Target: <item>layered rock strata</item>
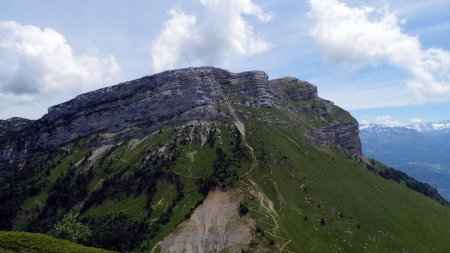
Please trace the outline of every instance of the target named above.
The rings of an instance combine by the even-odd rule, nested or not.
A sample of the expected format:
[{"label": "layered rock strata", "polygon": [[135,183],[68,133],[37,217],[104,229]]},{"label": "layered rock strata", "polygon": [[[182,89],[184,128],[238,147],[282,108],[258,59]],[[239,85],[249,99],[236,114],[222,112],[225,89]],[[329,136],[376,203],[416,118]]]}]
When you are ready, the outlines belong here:
[{"label": "layered rock strata", "polygon": [[[39,152],[58,147],[73,140],[95,133],[115,133],[129,129],[136,128],[143,129],[141,133],[148,133],[177,122],[200,119],[209,120],[217,120],[225,118],[226,114],[218,109],[217,105],[227,103],[237,103],[235,98],[239,98],[243,105],[256,108],[265,107],[278,108],[282,109],[286,106],[283,101],[288,100],[294,102],[312,100],[321,100],[317,95],[317,87],[294,78],[286,78],[270,80],[265,72],[257,71],[234,73],[221,69],[212,67],[197,67],[168,71],[83,94],[67,102],[50,107],[47,114],[34,122],[21,120],[14,121],[17,127],[11,128],[11,121],[2,121],[0,125],[5,125],[3,133],[0,137],[0,175],[13,174],[20,169],[27,159]],[[321,143],[336,143],[347,149],[349,154],[361,155],[357,124],[354,120],[350,124],[331,120],[329,126],[318,132],[317,137]]]}]

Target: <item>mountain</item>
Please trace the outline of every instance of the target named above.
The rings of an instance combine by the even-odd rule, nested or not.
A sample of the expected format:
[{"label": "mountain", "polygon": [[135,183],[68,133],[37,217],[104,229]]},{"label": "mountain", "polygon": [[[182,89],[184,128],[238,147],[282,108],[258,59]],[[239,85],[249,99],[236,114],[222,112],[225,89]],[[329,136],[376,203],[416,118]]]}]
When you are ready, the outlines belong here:
[{"label": "mountain", "polygon": [[361,154],[358,123],[349,113],[318,96],[316,86],[290,77],[270,80],[263,71],[232,73],[211,66],[168,71],[84,94],[62,104],[54,106],[40,119],[24,123],[19,127],[7,127],[8,133],[0,138],[0,229],[46,233],[94,247],[123,252],[426,252],[443,252],[449,248],[450,209],[447,202],[431,187]]},{"label": "mountain", "polygon": [[440,134],[441,133],[450,133],[450,120],[448,121],[443,121],[436,123],[424,122],[420,122],[404,127],[406,128],[413,129],[419,132],[427,133],[429,134],[436,133]]},{"label": "mountain", "polygon": [[450,120],[437,123],[420,123],[402,127],[389,127],[373,124],[360,126],[360,133],[363,149],[366,155],[376,158],[384,163],[401,170],[421,181],[426,182],[437,188],[446,199],[450,199],[450,152]]},{"label": "mountain", "polygon": [[[23,160],[40,152],[55,148],[74,140],[98,132],[116,133],[137,127],[142,129],[138,131],[129,131],[129,135],[144,136],[168,125],[189,120],[221,120],[227,117],[224,111],[217,109],[217,105],[227,104],[230,99],[236,104],[251,107],[282,108],[284,99],[294,102],[310,99],[315,104],[300,105],[293,109],[304,111],[310,109],[313,123],[321,124],[331,117],[351,117],[328,101],[314,99],[317,95],[316,87],[292,78],[268,81],[267,73],[258,71],[233,74],[221,69],[203,68],[170,71],[88,93],[79,96],[65,103],[49,108],[49,112],[40,119],[30,124],[25,124],[25,129],[9,134],[0,140],[2,144],[0,148],[0,173],[13,174],[23,166]],[[308,135],[322,145],[337,141],[348,149],[351,154],[360,154],[360,145],[358,135],[358,126],[355,121],[344,121],[318,129],[308,129]],[[279,82],[279,86],[272,85]]]}]

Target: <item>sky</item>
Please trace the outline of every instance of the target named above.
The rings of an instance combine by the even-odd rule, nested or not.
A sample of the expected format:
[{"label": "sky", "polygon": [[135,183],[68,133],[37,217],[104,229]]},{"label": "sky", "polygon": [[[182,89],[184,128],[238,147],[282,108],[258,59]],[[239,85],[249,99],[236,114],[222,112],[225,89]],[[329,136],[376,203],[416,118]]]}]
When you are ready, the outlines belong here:
[{"label": "sky", "polygon": [[170,69],[194,66],[211,65],[237,72],[252,70],[264,70],[273,78],[291,76],[314,83],[319,88],[319,95],[350,111],[359,121],[386,124],[407,124],[418,121],[435,122],[450,119],[450,0],[303,0],[133,0],[78,0],[1,0],[0,5],[0,120],[16,116],[37,119],[47,112],[48,107],[68,100],[79,94]]}]

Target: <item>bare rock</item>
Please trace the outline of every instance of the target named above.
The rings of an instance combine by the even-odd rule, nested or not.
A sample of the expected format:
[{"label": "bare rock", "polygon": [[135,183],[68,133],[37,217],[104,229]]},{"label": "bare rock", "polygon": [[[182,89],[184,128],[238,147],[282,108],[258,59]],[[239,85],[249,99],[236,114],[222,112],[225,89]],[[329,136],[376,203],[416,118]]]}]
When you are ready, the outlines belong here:
[{"label": "bare rock", "polygon": [[[129,129],[140,129],[140,131],[130,131],[130,138],[139,138],[171,124],[194,120],[204,120],[208,121],[225,119],[226,114],[218,109],[217,104],[233,103],[256,108],[267,107],[284,109],[286,100],[297,101],[319,101],[318,106],[305,109],[334,124],[336,120],[327,119],[335,105],[330,102],[325,103],[317,95],[317,88],[309,83],[293,78],[282,78],[269,81],[267,73],[260,71],[252,71],[236,73],[213,67],[196,67],[168,71],[83,94],[67,102],[50,107],[47,114],[35,121],[14,118],[7,121],[0,121],[0,175],[17,173],[27,160],[42,152],[59,147],[78,138],[88,136],[95,133],[114,133],[125,132]],[[360,154],[360,148],[356,145],[359,140],[352,128],[348,131],[342,130],[348,125],[344,123],[339,127],[332,125],[319,131],[316,135],[321,143],[330,143],[334,140],[338,140],[337,144],[349,149],[349,153]],[[109,142],[105,141],[101,145],[114,144],[114,139]]]},{"label": "bare rock", "polygon": [[349,155],[355,155],[360,156],[362,155],[361,144],[359,136],[359,124],[356,122],[347,121],[345,122],[336,122],[326,127],[320,128],[313,132],[313,139],[320,144],[318,145],[325,146],[331,144],[337,144],[344,148]]},{"label": "bare rock", "polygon": [[32,120],[16,117],[5,120],[0,120],[0,137],[16,131],[19,131],[23,129],[32,124],[33,120]]},{"label": "bare rock", "polygon": [[238,212],[238,207],[242,197],[237,190],[231,191],[224,191],[217,189],[211,192],[200,206],[195,210],[190,219],[182,223],[170,234],[160,242],[161,252],[174,253],[193,253],[216,252],[240,252],[248,246],[252,239],[252,235],[251,228],[254,224],[248,219],[241,218]]},{"label": "bare rock", "polygon": [[281,78],[272,80],[269,82],[278,89],[283,95],[287,96],[290,100],[294,101],[298,101],[312,99],[318,97],[317,91],[317,87],[307,82],[299,80],[300,79],[290,77]]}]

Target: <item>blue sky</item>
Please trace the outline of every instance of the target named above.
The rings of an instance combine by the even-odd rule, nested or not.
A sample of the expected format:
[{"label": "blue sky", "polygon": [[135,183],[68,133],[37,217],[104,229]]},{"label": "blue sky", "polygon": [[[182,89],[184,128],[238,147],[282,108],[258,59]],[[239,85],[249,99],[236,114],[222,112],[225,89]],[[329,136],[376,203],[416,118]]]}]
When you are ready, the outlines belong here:
[{"label": "blue sky", "polygon": [[1,0],[0,5],[0,120],[15,116],[39,118],[46,112],[47,107],[67,100],[81,93],[173,68],[213,64],[236,72],[257,69],[266,71],[271,78],[292,76],[309,81],[319,87],[319,95],[350,111],[359,121],[380,123],[380,117],[390,116],[392,120],[407,124],[410,120],[419,118],[425,121],[438,121],[450,119],[450,15],[450,0],[369,0],[363,1],[339,0],[169,0],[165,1],[147,0],[126,1],[122,0],[70,1]]},{"label": "blue sky", "polygon": [[[439,122],[449,118],[449,114],[450,102],[446,102],[442,103],[431,103],[427,104],[393,107],[375,108],[359,110],[352,110],[351,113],[355,117],[362,123],[371,123],[382,124],[390,126],[407,125],[419,121],[435,122]],[[387,118],[392,123],[385,122]]]}]

